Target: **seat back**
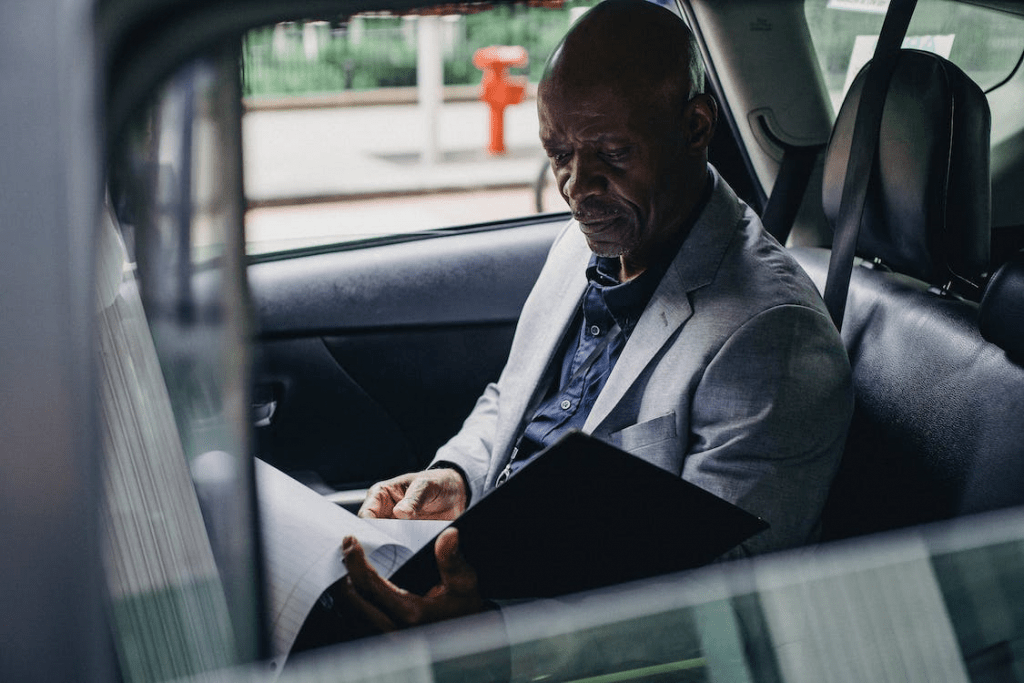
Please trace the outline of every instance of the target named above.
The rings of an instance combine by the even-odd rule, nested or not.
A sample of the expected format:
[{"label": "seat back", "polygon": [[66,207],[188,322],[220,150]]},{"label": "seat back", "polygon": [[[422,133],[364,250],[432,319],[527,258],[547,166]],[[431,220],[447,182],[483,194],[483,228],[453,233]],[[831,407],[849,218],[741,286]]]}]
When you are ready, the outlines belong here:
[{"label": "seat back", "polygon": [[[980,297],[988,266],[989,223],[988,108],[983,94],[961,71],[940,56],[905,50],[900,56],[886,103],[858,246],[861,263],[853,272],[842,333],[852,364],[856,406],[842,462],[823,515],[823,535],[826,539],[852,536],[1024,503],[1024,369],[999,346],[985,339],[978,328],[979,304],[947,292],[951,289]],[[831,219],[836,217],[860,83],[855,82],[838,118],[828,152],[823,190],[824,205]],[[793,253],[823,291],[828,265],[828,250],[794,247]]]},{"label": "seat back", "polygon": [[[843,335],[852,363],[856,405],[843,459],[823,514],[823,536],[827,539],[858,535],[1024,503],[1024,369],[1001,348],[983,338],[978,328],[979,304],[937,295],[926,283],[901,275],[857,266],[852,276]],[[797,259],[823,289],[829,254],[826,249],[794,248]]]},{"label": "seat back", "polygon": [[1009,258],[994,274],[988,283],[980,305],[979,320],[979,327],[982,334],[986,339],[1002,348],[1019,363],[1024,363],[1024,249]]}]

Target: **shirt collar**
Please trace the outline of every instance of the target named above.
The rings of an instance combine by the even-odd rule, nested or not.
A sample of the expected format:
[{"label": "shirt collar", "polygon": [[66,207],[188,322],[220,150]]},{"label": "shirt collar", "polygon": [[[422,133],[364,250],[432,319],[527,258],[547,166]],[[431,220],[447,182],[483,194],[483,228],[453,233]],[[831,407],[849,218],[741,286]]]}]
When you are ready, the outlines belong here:
[{"label": "shirt collar", "polygon": [[[671,260],[664,260],[646,270],[635,278],[623,283],[618,282],[617,275],[619,268],[619,258],[599,257],[593,254],[586,272],[589,283],[588,292],[585,298],[584,313],[589,323],[609,314],[627,334],[636,323],[657,287]],[[598,310],[602,303],[605,311]]]}]

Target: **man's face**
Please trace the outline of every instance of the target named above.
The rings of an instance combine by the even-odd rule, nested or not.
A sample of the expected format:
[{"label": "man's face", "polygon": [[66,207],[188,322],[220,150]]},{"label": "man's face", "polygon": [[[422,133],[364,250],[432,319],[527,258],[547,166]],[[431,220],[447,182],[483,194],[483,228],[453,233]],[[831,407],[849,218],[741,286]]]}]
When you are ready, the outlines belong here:
[{"label": "man's face", "polygon": [[686,177],[683,148],[685,144],[684,106],[673,109],[651,96],[629,96],[629,89],[617,88],[612,84],[582,88],[564,87],[552,82],[543,88],[538,103],[541,141],[550,159],[557,185],[579,223],[592,251],[600,256],[634,259],[643,267],[649,262],[653,250],[670,242],[691,203],[685,199],[698,191],[686,186],[696,180]]}]

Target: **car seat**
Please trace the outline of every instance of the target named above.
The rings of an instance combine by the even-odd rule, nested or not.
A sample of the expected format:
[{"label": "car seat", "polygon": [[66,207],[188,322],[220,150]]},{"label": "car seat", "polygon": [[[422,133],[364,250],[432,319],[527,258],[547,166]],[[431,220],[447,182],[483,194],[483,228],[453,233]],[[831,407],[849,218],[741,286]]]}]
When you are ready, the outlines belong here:
[{"label": "car seat", "polygon": [[[989,109],[983,93],[959,68],[935,54],[905,50],[899,56],[885,104],[858,242],[859,267],[853,269],[842,333],[852,364],[856,406],[843,459],[823,515],[823,539],[836,539],[1024,503],[1024,368],[1003,348],[982,336],[978,321],[982,308],[998,321],[1007,296],[993,295],[978,305],[988,277],[990,228]],[[823,205],[830,222],[836,223],[857,103],[864,78],[863,70],[852,86],[837,119],[827,153],[823,185]],[[828,268],[829,250],[797,246],[791,251],[823,291]]]}]

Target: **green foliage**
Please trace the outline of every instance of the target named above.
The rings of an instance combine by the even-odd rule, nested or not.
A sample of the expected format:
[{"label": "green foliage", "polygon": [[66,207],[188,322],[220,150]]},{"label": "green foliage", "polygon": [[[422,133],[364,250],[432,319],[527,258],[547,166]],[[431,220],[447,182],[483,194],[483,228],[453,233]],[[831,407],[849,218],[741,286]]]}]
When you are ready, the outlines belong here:
[{"label": "green foliage", "polygon": [[[320,26],[321,45],[315,60],[307,60],[302,47],[302,28],[297,25],[282,27],[275,51],[273,26],[253,31],[246,36],[243,46],[243,87],[245,96],[275,96],[335,92],[346,89],[368,89],[393,86],[413,86],[416,82],[416,55],[414,27],[395,17],[368,17],[363,19],[363,39],[357,42],[350,27],[331,30],[326,26]],[[546,60],[568,28],[571,6],[592,6],[597,0],[576,0],[559,9],[503,5],[487,11],[462,17],[453,25],[446,25],[449,35],[449,50],[444,62],[444,83],[450,85],[479,83],[482,73],[472,65],[473,52],[488,45],[521,45],[527,49],[530,62],[525,72],[533,83],[539,80]]]},{"label": "green foliage", "polygon": [[289,38],[285,52],[275,54],[273,47],[273,27],[252,32],[246,37],[243,64],[243,92],[247,96],[288,95],[333,92],[349,89],[365,89],[381,87],[416,85],[416,65],[415,48],[397,40],[380,41],[368,40],[353,46],[347,39],[334,37],[324,42],[315,60],[307,60],[298,39]]}]

